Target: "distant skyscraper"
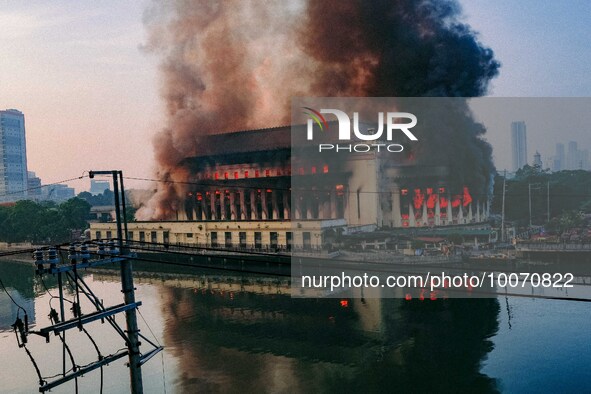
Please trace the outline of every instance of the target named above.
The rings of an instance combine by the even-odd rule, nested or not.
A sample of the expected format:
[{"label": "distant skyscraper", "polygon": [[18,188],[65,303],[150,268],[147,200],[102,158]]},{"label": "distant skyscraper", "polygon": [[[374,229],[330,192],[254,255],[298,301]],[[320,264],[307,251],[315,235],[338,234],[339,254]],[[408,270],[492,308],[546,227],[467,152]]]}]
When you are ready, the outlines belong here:
[{"label": "distant skyscraper", "polygon": [[579,150],[578,152],[577,142],[571,140],[568,144],[567,168],[569,170],[574,170],[579,169],[580,165],[579,161]]},{"label": "distant skyscraper", "polygon": [[512,122],[511,126],[513,162],[513,169],[515,172],[527,164],[527,150],[526,127],[525,122],[521,121]]},{"label": "distant skyscraper", "polygon": [[26,190],[28,185],[26,148],[25,127],[25,122],[23,113],[14,109],[0,110],[0,201],[14,201],[26,198],[27,196]]},{"label": "distant skyscraper", "polygon": [[542,168],[542,162],[540,153],[537,150],[535,154],[534,153],[533,166],[537,166],[541,168]]},{"label": "distant skyscraper", "polygon": [[560,171],[566,169],[566,162],[565,149],[564,144],[560,143],[556,143],[556,151],[555,155],[553,171]]}]

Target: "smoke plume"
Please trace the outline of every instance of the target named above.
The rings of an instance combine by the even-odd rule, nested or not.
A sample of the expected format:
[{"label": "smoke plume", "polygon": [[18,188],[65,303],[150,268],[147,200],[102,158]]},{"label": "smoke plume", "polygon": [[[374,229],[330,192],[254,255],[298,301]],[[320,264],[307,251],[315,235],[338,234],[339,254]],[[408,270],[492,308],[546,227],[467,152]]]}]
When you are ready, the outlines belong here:
[{"label": "smoke plume", "polygon": [[[290,97],[299,96],[393,96],[436,96],[471,97],[485,94],[489,80],[498,73],[499,64],[494,58],[492,50],[483,46],[469,26],[461,22],[461,9],[455,0],[311,0],[307,1],[177,0],[155,3],[145,12],[145,23],[149,33],[147,49],[161,58],[162,96],[166,104],[167,124],[153,139],[159,179],[167,181],[186,181],[190,174],[178,163],[201,152],[200,137],[210,134],[289,124]],[[140,219],[169,219],[183,190],[179,183],[160,183],[156,196],[137,214]],[[492,172],[490,147],[475,134],[468,137],[477,157]]]}]

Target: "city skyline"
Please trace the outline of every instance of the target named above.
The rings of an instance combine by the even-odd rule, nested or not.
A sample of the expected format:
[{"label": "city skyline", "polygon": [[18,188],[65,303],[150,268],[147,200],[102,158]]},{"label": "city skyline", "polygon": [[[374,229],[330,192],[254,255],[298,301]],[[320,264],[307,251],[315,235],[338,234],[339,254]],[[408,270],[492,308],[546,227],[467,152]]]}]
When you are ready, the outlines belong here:
[{"label": "city skyline", "polygon": [[[45,182],[50,183],[77,176],[90,169],[122,169],[126,175],[153,178],[154,164],[152,138],[164,125],[163,118],[166,110],[158,92],[161,86],[157,58],[143,51],[147,38],[143,20],[149,17],[149,3],[107,1],[94,4],[32,1],[0,8],[0,22],[4,32],[0,45],[4,58],[0,65],[0,108],[17,108],[27,115],[29,165]],[[499,77],[492,81],[491,96],[589,96],[591,89],[585,66],[591,59],[591,53],[584,38],[591,25],[582,16],[591,15],[588,2],[572,2],[567,6],[555,3],[542,8],[532,1],[518,3],[502,1],[491,4],[479,0],[462,2],[466,22],[479,32],[481,41],[492,48],[502,64]],[[485,137],[493,146],[497,169],[510,168],[510,158],[502,151],[508,137],[491,130]],[[543,157],[551,156],[556,142],[544,131],[539,133],[533,126],[528,136],[530,147],[539,150]],[[587,130],[563,129],[565,141],[577,140],[581,147],[591,146],[591,137]],[[71,182],[79,191],[88,189],[88,181]],[[149,188],[149,182],[130,182],[129,187]]]}]

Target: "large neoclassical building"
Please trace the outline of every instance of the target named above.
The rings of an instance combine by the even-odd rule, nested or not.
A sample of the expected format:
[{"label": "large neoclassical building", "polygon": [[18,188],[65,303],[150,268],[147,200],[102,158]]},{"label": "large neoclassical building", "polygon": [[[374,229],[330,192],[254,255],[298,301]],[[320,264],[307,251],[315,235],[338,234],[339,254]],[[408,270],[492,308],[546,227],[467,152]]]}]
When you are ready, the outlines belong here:
[{"label": "large neoclassical building", "polygon": [[[198,244],[206,246],[239,247],[256,249],[321,247],[328,231],[338,229],[345,233],[372,231],[376,229],[446,226],[483,222],[487,220],[489,208],[488,199],[471,195],[470,185],[454,186],[448,169],[443,166],[432,166],[427,169],[416,165],[409,154],[384,152],[373,148],[365,152],[339,152],[318,154],[318,141],[313,144],[300,139],[294,140],[294,132],[290,126],[236,132],[200,137],[201,153],[180,163],[190,174],[187,190],[169,221],[129,222],[129,237],[134,240],[153,242]],[[112,223],[92,223],[90,235],[94,238],[107,238],[116,235]]]}]

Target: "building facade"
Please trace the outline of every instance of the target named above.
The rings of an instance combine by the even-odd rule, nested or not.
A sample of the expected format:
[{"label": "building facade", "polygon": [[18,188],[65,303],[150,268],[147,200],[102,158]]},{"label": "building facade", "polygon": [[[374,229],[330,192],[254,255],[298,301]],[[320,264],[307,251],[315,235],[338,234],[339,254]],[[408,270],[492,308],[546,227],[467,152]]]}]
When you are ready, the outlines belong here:
[{"label": "building facade", "polygon": [[[183,186],[183,197],[176,201],[169,221],[129,223],[129,238],[135,241],[162,243],[185,243],[216,247],[228,247],[254,249],[277,249],[320,248],[337,235],[372,231],[376,229],[449,226],[484,222],[488,217],[489,206],[487,195],[472,196],[469,185],[456,185],[449,169],[443,166],[426,169],[400,156],[374,150],[352,154],[306,155],[306,149],[319,149],[306,146],[300,151],[292,149],[291,127],[283,127],[207,136],[202,138],[203,154],[183,161],[180,166],[189,174],[189,180]],[[93,239],[111,238],[116,235],[113,223],[92,223],[90,235]]]},{"label": "building facade", "polygon": [[511,122],[511,131],[512,151],[513,167],[513,171],[517,171],[527,164],[527,148],[526,125],[524,121]]},{"label": "building facade", "polygon": [[0,201],[14,201],[27,198],[28,180],[26,146],[25,121],[23,113],[14,109],[9,109],[0,111]]}]

